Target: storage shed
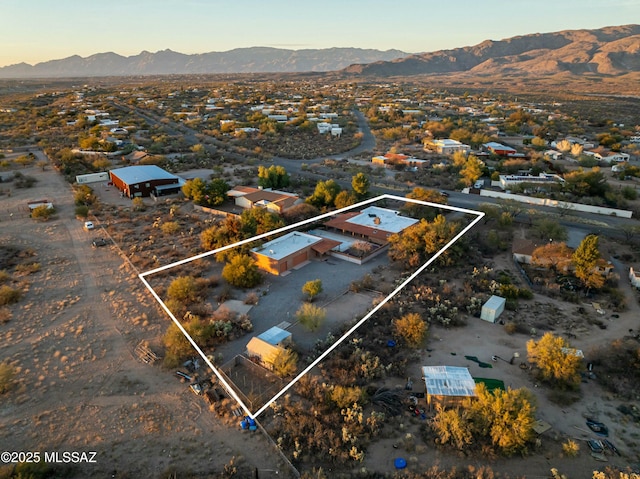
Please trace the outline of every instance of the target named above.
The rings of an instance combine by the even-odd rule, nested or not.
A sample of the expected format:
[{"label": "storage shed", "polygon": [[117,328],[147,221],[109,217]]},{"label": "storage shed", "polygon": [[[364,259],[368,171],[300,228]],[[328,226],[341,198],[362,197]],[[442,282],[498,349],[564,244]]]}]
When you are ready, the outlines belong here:
[{"label": "storage shed", "polygon": [[495,323],[504,310],[506,301],[505,298],[493,295],[482,307],[481,314],[481,319],[493,323]]},{"label": "storage shed", "polygon": [[274,346],[283,347],[292,343],[292,333],[281,328],[277,326],[275,326],[257,336],[260,339]]}]

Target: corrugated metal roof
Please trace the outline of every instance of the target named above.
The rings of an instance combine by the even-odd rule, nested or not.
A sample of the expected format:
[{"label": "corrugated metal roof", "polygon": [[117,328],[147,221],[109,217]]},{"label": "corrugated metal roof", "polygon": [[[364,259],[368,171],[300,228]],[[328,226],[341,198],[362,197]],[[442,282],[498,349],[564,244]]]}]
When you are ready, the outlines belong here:
[{"label": "corrugated metal roof", "polygon": [[467,368],[450,366],[423,366],[422,370],[426,388],[427,394],[437,396],[475,396],[475,382],[471,376]]},{"label": "corrugated metal roof", "polygon": [[175,179],[177,184],[179,179],[177,176],[155,165],[141,165],[137,166],[130,166],[111,170],[109,171],[125,183],[130,185],[140,183],[161,179]]},{"label": "corrugated metal roof", "polygon": [[258,338],[272,345],[277,345],[283,341],[291,337],[292,333],[276,326],[275,326],[259,335],[258,334]]}]

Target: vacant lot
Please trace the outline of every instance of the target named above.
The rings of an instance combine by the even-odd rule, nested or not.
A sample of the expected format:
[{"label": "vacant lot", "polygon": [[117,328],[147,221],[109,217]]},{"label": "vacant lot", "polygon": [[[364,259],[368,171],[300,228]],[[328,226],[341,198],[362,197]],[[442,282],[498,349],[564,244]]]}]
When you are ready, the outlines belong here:
[{"label": "vacant lot", "polygon": [[[148,365],[137,360],[133,350],[141,341],[148,340],[153,344],[166,328],[167,322],[115,245],[92,249],[90,242],[102,231],[87,232],[82,229],[82,222],[75,219],[71,188],[52,169],[26,168],[23,172],[39,180],[34,188],[17,190],[4,183],[0,200],[0,246],[15,246],[31,255],[27,261],[40,263],[40,270],[21,278],[25,293],[21,301],[10,307],[11,318],[0,326],[0,361],[11,361],[17,372],[17,383],[11,391],[0,397],[0,443],[16,451],[97,451],[96,464],[77,466],[77,477],[136,477],[166,477],[168,470],[192,471],[200,476],[218,474],[234,458],[238,469],[245,477],[255,469],[278,470],[286,477],[286,469],[263,436],[242,434],[239,427],[228,427],[219,422],[203,401],[158,364]],[[51,200],[59,213],[47,222],[36,222],[27,216],[26,201],[43,198]]]}]

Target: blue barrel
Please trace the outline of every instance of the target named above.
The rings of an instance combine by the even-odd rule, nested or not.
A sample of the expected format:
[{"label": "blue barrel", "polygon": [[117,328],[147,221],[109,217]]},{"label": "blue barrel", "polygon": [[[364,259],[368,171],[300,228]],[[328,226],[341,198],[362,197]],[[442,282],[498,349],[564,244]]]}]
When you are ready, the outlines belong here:
[{"label": "blue barrel", "polygon": [[407,461],[403,458],[397,458],[394,460],[394,464],[395,468],[399,470],[407,467]]},{"label": "blue barrel", "polygon": [[254,427],[256,426],[256,422],[255,419],[251,418],[248,419],[248,424],[250,427]]},{"label": "blue barrel", "polygon": [[392,348],[396,346],[396,341],[394,340],[388,340],[387,342],[387,346]]},{"label": "blue barrel", "polygon": [[240,423],[241,428],[242,430],[246,430],[248,427],[249,426],[247,421],[246,420],[242,420]]}]

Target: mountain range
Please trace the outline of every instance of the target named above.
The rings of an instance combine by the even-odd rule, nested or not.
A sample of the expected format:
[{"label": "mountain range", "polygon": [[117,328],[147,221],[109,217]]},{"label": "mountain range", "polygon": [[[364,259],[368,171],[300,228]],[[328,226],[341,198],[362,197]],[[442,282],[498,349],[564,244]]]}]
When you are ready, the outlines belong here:
[{"label": "mountain range", "polygon": [[394,60],[352,65],[344,69],[344,73],[368,76],[399,76],[431,74],[468,73],[474,75],[534,75],[545,76],[563,73],[581,74],[619,75],[640,71],[640,25],[627,25],[588,30],[570,30],[551,33],[524,35],[498,41],[487,40],[475,46],[411,55]]},{"label": "mountain range", "polygon": [[44,62],[33,65],[22,63],[0,68],[0,78],[47,78],[151,75],[316,72],[338,71],[341,75],[370,77],[403,76],[426,74],[455,74],[545,77],[560,74],[618,76],[633,72],[640,72],[640,25],[624,25],[588,30],[569,30],[551,33],[523,35],[497,41],[487,40],[477,45],[428,53],[410,54],[397,50],[380,51],[371,49],[341,48],[292,50],[263,47],[240,48],[228,51],[188,55],[168,50],[153,53],[144,51],[137,55],[127,57],[112,53],[100,53],[84,58],[76,55],[63,59]]},{"label": "mountain range", "polygon": [[16,64],[0,68],[0,78],[41,78],[154,75],[193,74],[253,73],[274,72],[322,72],[340,70],[352,64],[391,60],[407,56],[407,53],[397,50],[378,51],[373,49],[341,48],[293,50],[263,47],[253,47],[236,49],[224,52],[213,52],[189,55],[168,50],[164,50],[153,53],[144,51],[137,55],[126,57],[111,52],[95,54],[85,58],[75,55],[67,58],[39,63],[33,66],[25,63]]}]

